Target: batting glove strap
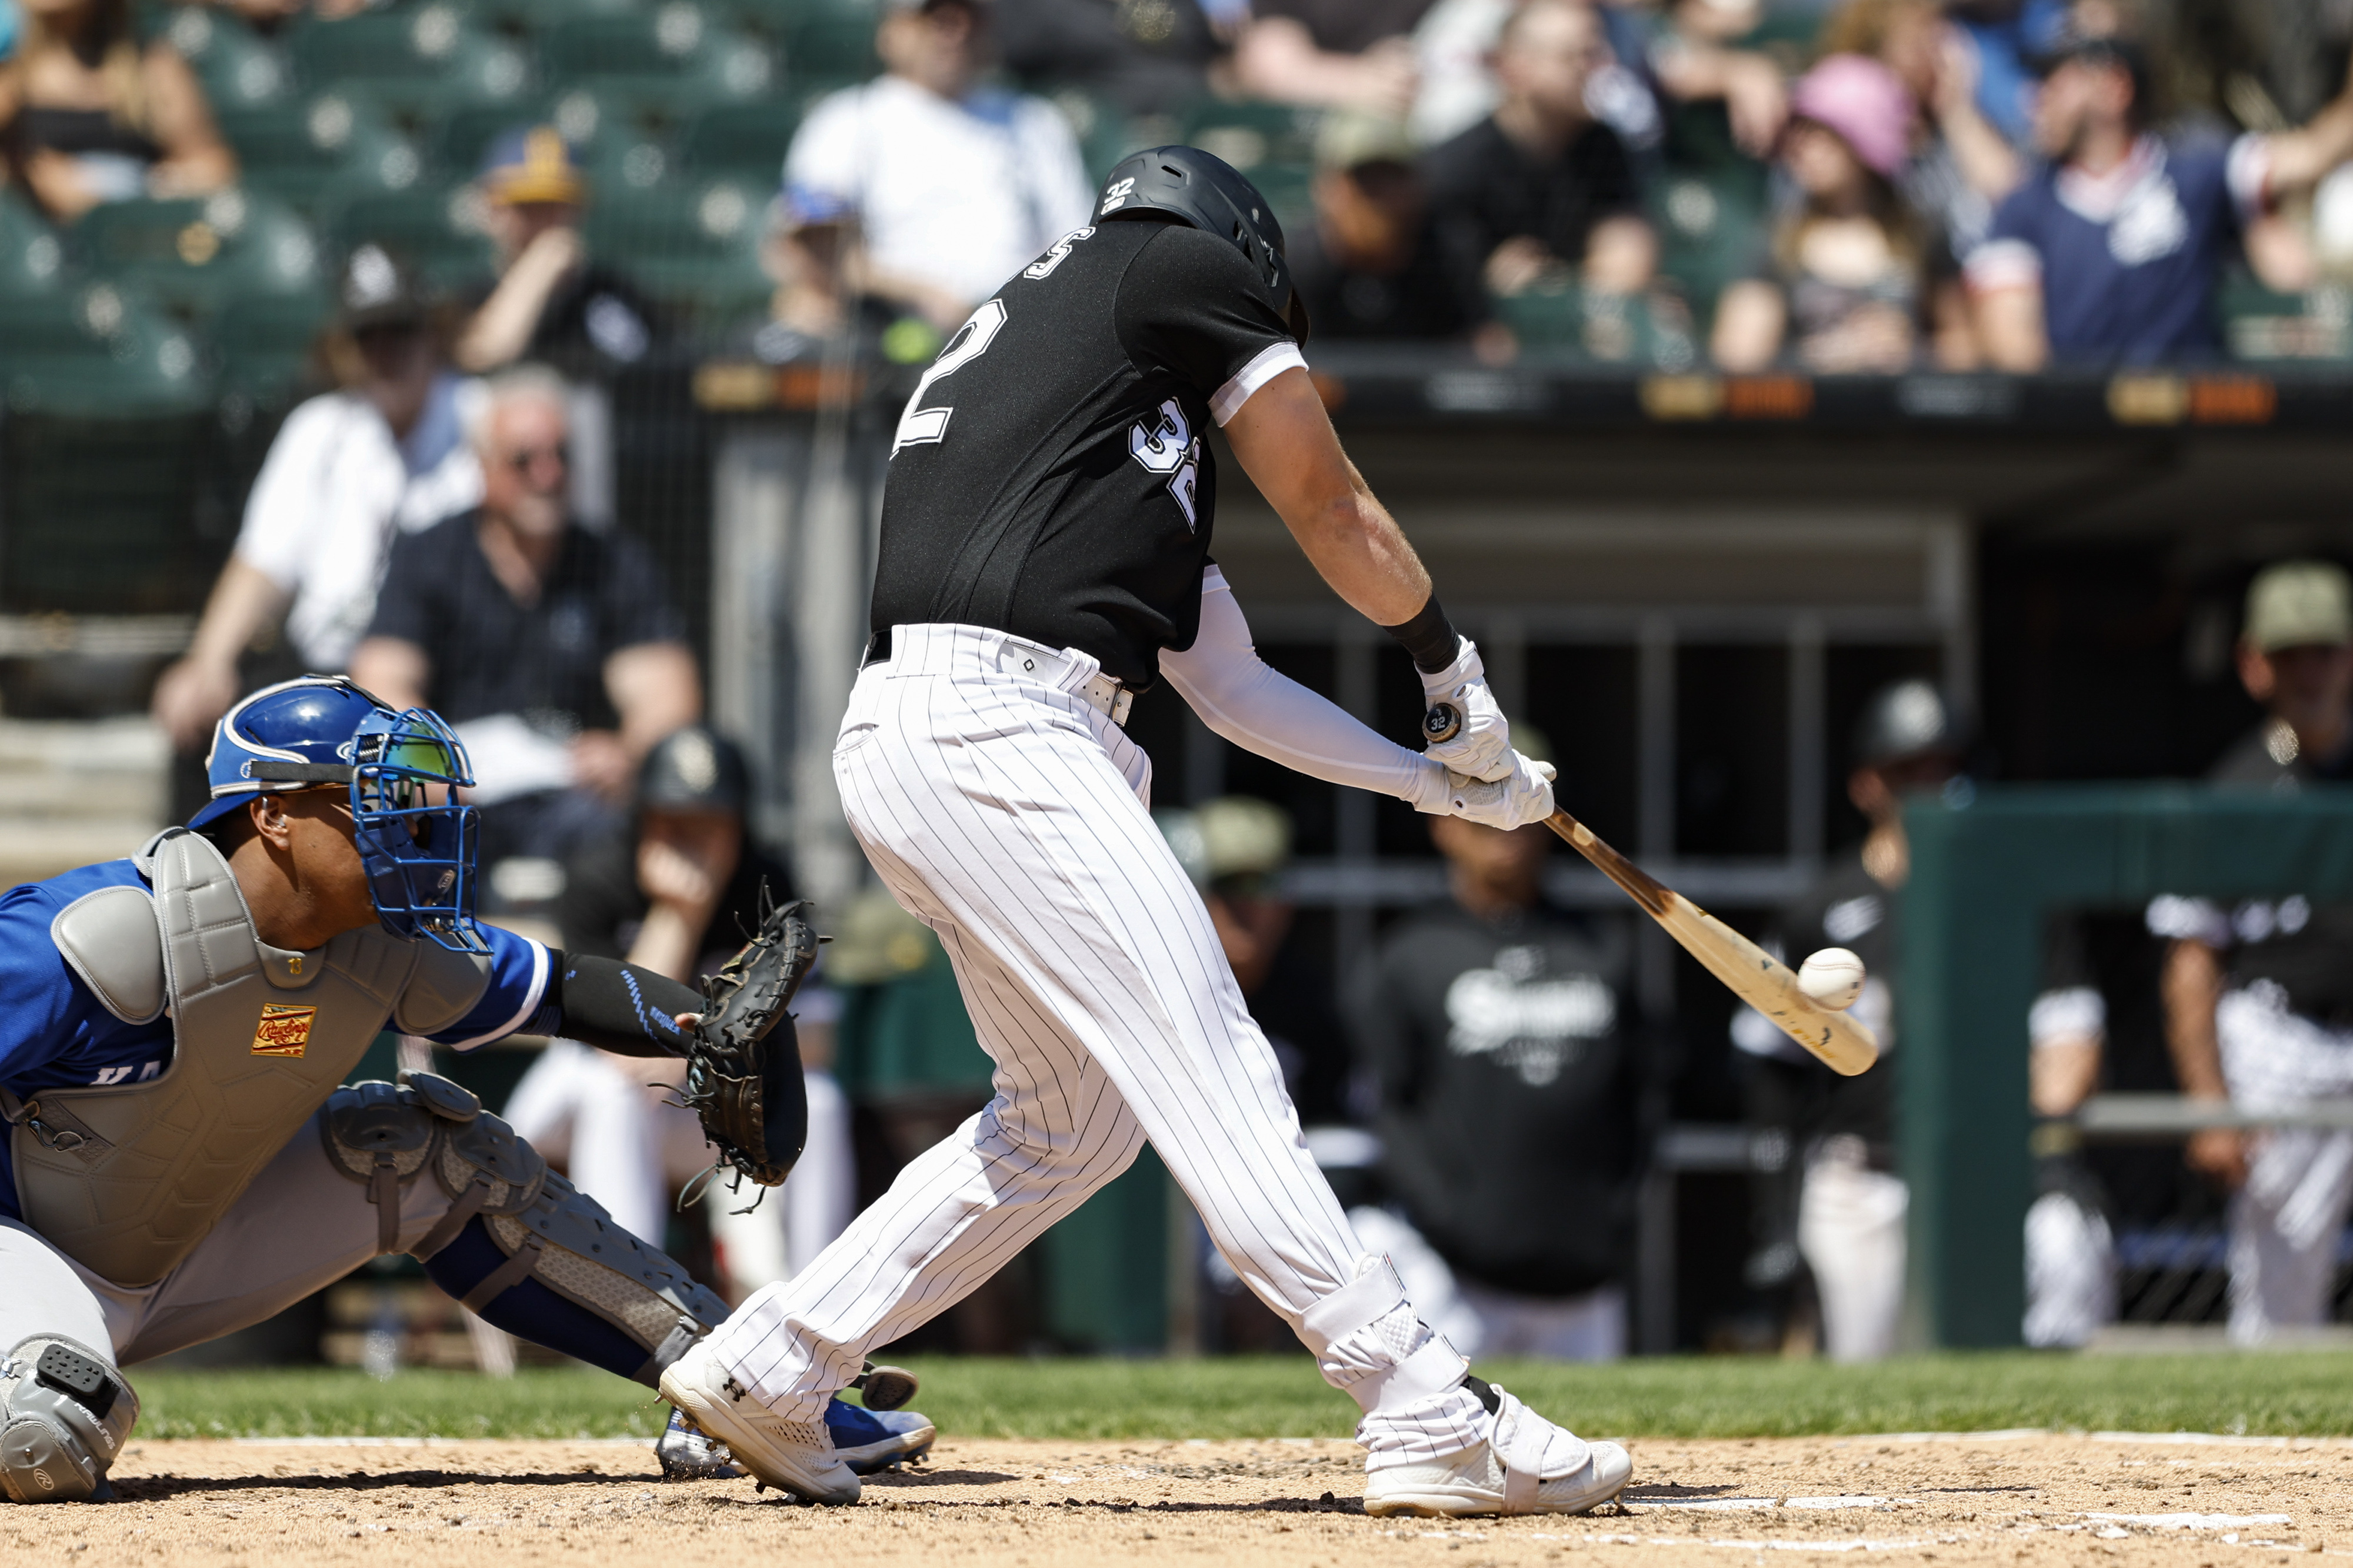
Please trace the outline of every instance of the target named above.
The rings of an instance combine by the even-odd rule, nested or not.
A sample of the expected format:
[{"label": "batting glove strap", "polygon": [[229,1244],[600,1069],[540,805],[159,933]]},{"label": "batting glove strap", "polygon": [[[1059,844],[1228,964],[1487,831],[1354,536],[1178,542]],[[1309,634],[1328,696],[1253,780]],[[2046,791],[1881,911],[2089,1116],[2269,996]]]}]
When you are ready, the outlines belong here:
[{"label": "batting glove strap", "polygon": [[1505,776],[1494,781],[1482,781],[1450,773],[1445,775],[1446,792],[1439,811],[1504,831],[1545,821],[1555,811],[1552,781],[1556,776],[1555,766],[1507,751],[1512,765]]},{"label": "batting glove strap", "polygon": [[1430,745],[1423,754],[1454,773],[1491,783],[1507,776],[1512,754],[1507,721],[1484,677],[1483,665],[1474,642],[1464,637],[1455,661],[1441,671],[1421,675],[1427,701],[1450,703],[1462,712],[1463,723],[1458,733],[1445,743]]}]

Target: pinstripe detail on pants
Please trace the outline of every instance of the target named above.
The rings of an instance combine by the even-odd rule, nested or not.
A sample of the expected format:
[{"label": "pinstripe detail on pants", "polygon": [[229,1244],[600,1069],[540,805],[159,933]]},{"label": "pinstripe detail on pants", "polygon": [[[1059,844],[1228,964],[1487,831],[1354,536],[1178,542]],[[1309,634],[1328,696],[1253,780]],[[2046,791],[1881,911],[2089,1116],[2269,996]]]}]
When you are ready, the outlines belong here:
[{"label": "pinstripe detail on pants", "polygon": [[[889,1192],[793,1280],[757,1292],[711,1339],[717,1358],[783,1419],[814,1420],[866,1355],[952,1305],[1131,1163],[1148,1136],[1241,1279],[1296,1329],[1307,1310],[1352,1280],[1362,1247],[1305,1147],[1273,1053],[1246,1008],[1204,905],[1148,816],[1149,761],[1123,731],[1075,694],[1097,667],[1078,654],[1052,686],[1022,668],[1034,646],[974,627],[894,627],[892,660],[860,675],[833,765],[850,826],[893,897],[941,936],[981,1042],[996,1064],[992,1103],[903,1170]],[[1398,1411],[1370,1414],[1358,1430],[1377,1466],[1453,1455],[1484,1439],[1491,1421],[1472,1393],[1458,1388]]]}]

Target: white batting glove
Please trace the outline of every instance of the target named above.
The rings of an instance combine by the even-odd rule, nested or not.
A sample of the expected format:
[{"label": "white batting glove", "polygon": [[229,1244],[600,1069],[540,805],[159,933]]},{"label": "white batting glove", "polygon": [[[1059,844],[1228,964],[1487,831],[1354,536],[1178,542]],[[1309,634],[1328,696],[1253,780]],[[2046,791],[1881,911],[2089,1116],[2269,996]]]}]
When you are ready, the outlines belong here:
[{"label": "white batting glove", "polygon": [[1453,816],[1505,832],[1546,820],[1556,810],[1551,782],[1557,775],[1554,765],[1506,751],[1512,767],[1503,779],[1493,781],[1474,780],[1436,766],[1427,767],[1412,802],[1418,811],[1427,814]]},{"label": "white batting glove", "polygon": [[1483,782],[1497,782],[1511,776],[1514,765],[1507,721],[1484,677],[1483,665],[1473,641],[1461,637],[1456,659],[1442,671],[1420,674],[1428,704],[1450,703],[1464,716],[1461,728],[1451,741],[1427,747],[1423,754],[1453,773]]}]

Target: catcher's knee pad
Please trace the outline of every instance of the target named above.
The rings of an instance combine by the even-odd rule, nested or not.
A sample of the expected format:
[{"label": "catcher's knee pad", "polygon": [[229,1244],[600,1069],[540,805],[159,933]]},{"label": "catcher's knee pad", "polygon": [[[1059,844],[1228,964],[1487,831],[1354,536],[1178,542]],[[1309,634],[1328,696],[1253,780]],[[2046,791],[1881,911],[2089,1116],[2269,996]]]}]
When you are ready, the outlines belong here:
[{"label": "catcher's knee pad", "polygon": [[139,1399],[109,1357],[62,1335],[30,1336],[0,1359],[0,1491],[19,1503],[87,1500],[105,1494],[105,1477],[138,1417]]},{"label": "catcher's knee pad", "polygon": [[[409,1249],[441,1286],[472,1310],[536,1341],[569,1350],[585,1344],[578,1325],[553,1320],[581,1310],[625,1335],[643,1359],[627,1366],[612,1352],[583,1357],[650,1384],[685,1349],[727,1315],[724,1303],[667,1256],[626,1231],[598,1205],[557,1173],[501,1119],[482,1110],[478,1098],[446,1079],[412,1072],[398,1086],[372,1082],[339,1091],[329,1102],[325,1133],[331,1157],[347,1175],[369,1184],[381,1215],[378,1237],[397,1236],[397,1190],[427,1170],[452,1201],[443,1217]],[[562,1306],[522,1293],[532,1306],[501,1300],[527,1280],[545,1289]],[[456,1243],[475,1234],[489,1239],[491,1249]]]}]

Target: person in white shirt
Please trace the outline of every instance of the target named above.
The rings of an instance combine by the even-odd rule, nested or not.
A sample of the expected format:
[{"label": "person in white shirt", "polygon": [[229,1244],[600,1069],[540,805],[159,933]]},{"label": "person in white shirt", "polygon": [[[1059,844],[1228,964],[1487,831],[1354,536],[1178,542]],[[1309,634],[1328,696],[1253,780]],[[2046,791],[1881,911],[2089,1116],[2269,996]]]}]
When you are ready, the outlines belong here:
[{"label": "person in white shirt", "polygon": [[1061,237],[1088,225],[1094,195],[1071,128],[1059,110],[1041,99],[975,85],[987,59],[982,13],[972,0],[890,0],[876,37],[885,75],[823,100],[809,115],[793,141],[785,167],[785,206],[797,232],[854,224],[862,243],[856,265],[838,271],[810,256],[808,272],[839,280],[837,286],[897,301],[949,332],[1010,277]]},{"label": "person in white shirt", "polygon": [[479,387],[445,369],[412,279],[381,247],[363,244],[347,260],[339,287],[340,313],[326,348],[343,388],[305,401],[285,419],[252,489],[233,553],[216,584],[187,654],[164,672],[153,697],[152,713],[179,750],[192,752],[242,690],[237,658],[264,627],[283,616],[287,640],[307,670],[340,673],[368,625],[392,539],[480,503],[482,491],[480,466],[463,434],[463,407]]}]

